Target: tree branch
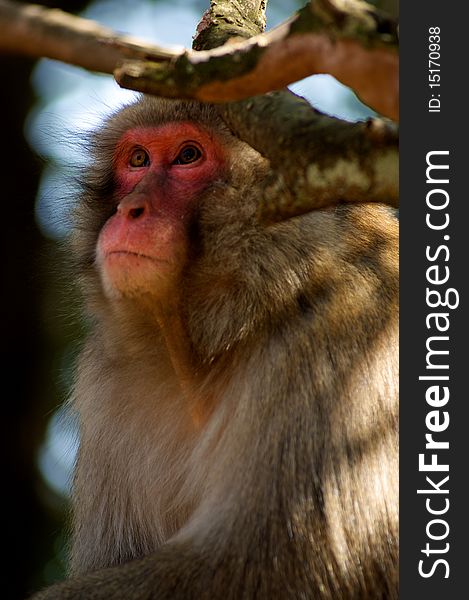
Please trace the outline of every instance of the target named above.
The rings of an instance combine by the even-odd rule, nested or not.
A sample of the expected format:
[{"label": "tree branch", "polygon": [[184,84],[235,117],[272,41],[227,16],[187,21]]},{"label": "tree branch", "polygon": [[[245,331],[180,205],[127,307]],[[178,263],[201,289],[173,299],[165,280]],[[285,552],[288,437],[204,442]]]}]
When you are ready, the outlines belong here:
[{"label": "tree branch", "polygon": [[[236,100],[280,89],[293,82],[313,74],[328,73],[355,91],[365,103],[384,115],[397,120],[399,112],[398,91],[398,44],[396,24],[360,0],[313,0],[289,20],[271,31],[251,38],[205,51],[185,54],[175,61],[155,64],[147,61],[129,61],[115,71],[115,77],[123,87],[164,96],[190,98],[213,102]],[[223,30],[218,39],[225,39],[226,31],[220,17],[216,25]],[[197,48],[208,48],[207,43],[199,41],[200,34],[196,38]],[[217,1],[216,6],[220,14],[222,8]],[[255,29],[255,24],[246,30]]]},{"label": "tree branch", "polygon": [[132,37],[119,35],[93,21],[77,17],[57,9],[49,9],[38,5],[20,4],[6,0],[0,0],[0,51],[28,55],[34,57],[46,57],[82,67],[89,70],[112,74],[117,65],[130,57],[134,58],[166,61],[173,60],[182,54],[184,50],[172,50],[161,47],[148,45]]},{"label": "tree branch", "polygon": [[[270,182],[259,201],[258,217],[261,222],[268,224],[276,222],[342,201],[347,202],[380,202],[398,206],[398,136],[396,127],[388,122],[376,119],[363,123],[353,124],[326,116],[313,109],[305,100],[287,91],[281,91],[233,103],[221,104],[218,109],[222,117],[234,134],[248,143],[270,161],[272,172]],[[206,36],[203,47],[208,49],[218,38]]]},{"label": "tree branch", "polygon": [[217,0],[211,3],[210,9],[206,11],[199,24],[194,38],[193,49],[200,50],[219,47],[232,38],[249,38],[263,32],[266,25],[266,10],[267,0]]},{"label": "tree branch", "polygon": [[[391,118],[398,119],[398,62],[396,25],[366,4],[357,0],[313,0],[288,21],[271,31],[240,42],[230,43],[212,50],[199,52],[167,49],[145,43],[127,36],[121,36],[88,20],[79,18],[60,11],[33,5],[21,5],[5,0],[0,0],[0,50],[56,59],[96,71],[115,74],[117,80],[123,87],[169,97],[193,98],[205,101],[220,102],[241,99],[284,87],[288,84],[315,73],[329,73],[353,89],[370,107]],[[198,47],[206,47],[206,41],[214,36],[218,42],[233,34],[239,36],[261,31],[265,16],[265,0],[217,1],[212,6],[200,28],[194,44]]]},{"label": "tree branch", "polygon": [[280,176],[272,179],[271,186],[260,200],[258,214],[261,221],[267,223],[279,221],[339,202],[379,202],[398,207],[398,133],[395,125],[380,119],[372,119],[365,123],[349,123],[319,113],[303,99],[283,90],[240,102],[223,105],[219,108],[223,118],[233,132],[269,159],[274,173]]}]

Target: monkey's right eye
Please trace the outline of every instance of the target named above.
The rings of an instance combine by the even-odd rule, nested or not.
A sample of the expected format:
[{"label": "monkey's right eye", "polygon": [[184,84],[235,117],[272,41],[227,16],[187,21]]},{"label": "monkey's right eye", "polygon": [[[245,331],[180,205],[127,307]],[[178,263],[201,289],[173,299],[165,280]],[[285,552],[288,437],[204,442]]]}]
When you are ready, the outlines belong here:
[{"label": "monkey's right eye", "polygon": [[146,167],[150,165],[150,158],[147,152],[142,148],[137,148],[131,154],[129,162],[130,166],[135,167]]}]

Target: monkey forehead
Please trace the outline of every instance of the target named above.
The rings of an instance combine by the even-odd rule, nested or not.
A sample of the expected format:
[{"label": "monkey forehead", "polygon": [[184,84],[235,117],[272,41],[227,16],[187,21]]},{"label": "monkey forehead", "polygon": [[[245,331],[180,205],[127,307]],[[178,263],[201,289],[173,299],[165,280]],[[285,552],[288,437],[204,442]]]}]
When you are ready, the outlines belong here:
[{"label": "monkey forehead", "polygon": [[133,128],[159,126],[171,122],[190,122],[198,124],[216,132],[223,137],[233,137],[214,106],[209,104],[185,100],[175,100],[146,96],[142,96],[140,100],[126,106],[107,119],[104,124],[104,130],[110,137],[119,138],[126,131]]},{"label": "monkey forehead", "polygon": [[85,144],[89,158],[88,181],[100,186],[109,180],[116,157],[116,149],[119,142],[127,132],[141,128],[158,128],[171,123],[190,123],[207,132],[220,143],[226,155],[225,167],[230,168],[234,165],[237,172],[245,167],[251,170],[254,163],[259,167],[268,162],[247,144],[232,134],[221,118],[216,107],[210,104],[195,101],[166,99],[142,95],[141,99],[126,106],[106,119],[103,124]]}]

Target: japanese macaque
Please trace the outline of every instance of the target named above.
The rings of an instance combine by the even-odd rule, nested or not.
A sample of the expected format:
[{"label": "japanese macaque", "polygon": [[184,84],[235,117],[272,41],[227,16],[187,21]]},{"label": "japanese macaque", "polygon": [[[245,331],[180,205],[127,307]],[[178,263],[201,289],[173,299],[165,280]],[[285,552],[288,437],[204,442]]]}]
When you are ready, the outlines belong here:
[{"label": "japanese macaque", "polygon": [[328,600],[397,598],[398,470],[397,427],[397,219],[387,208],[376,204],[339,205],[266,227],[256,220],[256,204],[270,172],[267,160],[231,134],[213,107],[192,102],[145,98],[111,117],[94,139],[92,162],[78,211],[72,246],[92,328],[79,362],[72,401],[80,421],[81,444],[75,473],[70,579],[40,593],[37,598],[79,599]]}]

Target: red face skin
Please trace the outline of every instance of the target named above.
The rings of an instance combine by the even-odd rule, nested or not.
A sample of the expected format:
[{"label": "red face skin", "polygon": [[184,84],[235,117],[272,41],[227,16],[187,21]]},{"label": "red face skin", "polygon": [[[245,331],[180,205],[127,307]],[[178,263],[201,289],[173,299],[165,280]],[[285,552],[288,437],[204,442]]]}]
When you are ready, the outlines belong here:
[{"label": "red face skin", "polygon": [[[118,142],[114,156],[114,167],[117,185],[115,195],[118,210],[106,223],[99,235],[97,246],[97,260],[106,294],[111,297],[132,296],[149,296],[160,299],[168,293],[175,284],[187,258],[188,246],[187,228],[200,193],[224,171],[225,155],[221,143],[206,130],[190,122],[175,122],[156,127],[135,128],[126,132]],[[196,160],[186,163],[188,147],[196,148]]]}]

